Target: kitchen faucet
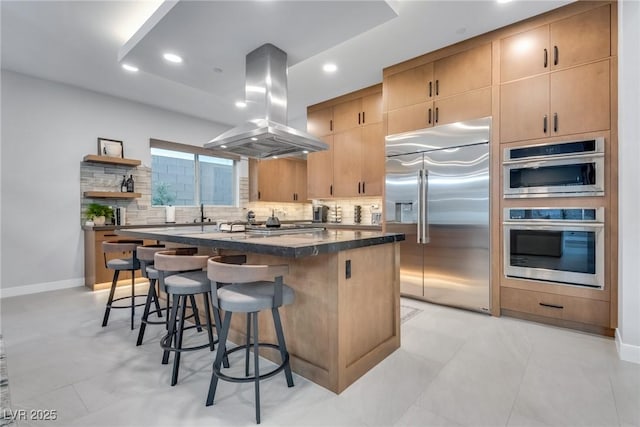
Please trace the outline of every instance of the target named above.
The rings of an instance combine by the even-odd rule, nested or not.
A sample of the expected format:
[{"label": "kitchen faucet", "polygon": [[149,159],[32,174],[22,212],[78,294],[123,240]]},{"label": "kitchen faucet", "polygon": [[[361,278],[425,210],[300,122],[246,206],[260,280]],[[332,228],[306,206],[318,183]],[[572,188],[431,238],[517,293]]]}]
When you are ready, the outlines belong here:
[{"label": "kitchen faucet", "polygon": [[204,216],[204,205],[205,204],[201,203],[200,208],[200,222],[202,222],[202,223],[209,219],[209,218]]}]

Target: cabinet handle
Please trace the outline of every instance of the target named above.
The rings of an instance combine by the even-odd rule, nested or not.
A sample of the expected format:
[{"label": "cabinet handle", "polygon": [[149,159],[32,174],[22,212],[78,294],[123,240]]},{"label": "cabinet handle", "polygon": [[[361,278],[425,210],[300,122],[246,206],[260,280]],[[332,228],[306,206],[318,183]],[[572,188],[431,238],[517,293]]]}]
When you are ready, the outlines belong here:
[{"label": "cabinet handle", "polygon": [[439,107],[436,107],[435,110],[435,123],[438,123],[439,119]]},{"label": "cabinet handle", "polygon": [[559,54],[558,47],[556,46],[554,46],[554,65],[558,65],[559,59]]},{"label": "cabinet handle", "polygon": [[358,124],[361,124],[361,113],[358,113]]},{"label": "cabinet handle", "polygon": [[562,309],[565,308],[561,305],[548,304],[540,302],[539,305],[541,306],[558,309]]},{"label": "cabinet handle", "polygon": [[330,126],[329,130],[332,131],[333,131],[333,122],[331,118],[330,122]]},{"label": "cabinet handle", "polygon": [[362,182],[362,194],[365,194],[365,182]]},{"label": "cabinet handle", "polygon": [[365,113],[363,110],[362,115],[362,124],[365,124]]},{"label": "cabinet handle", "polygon": [[428,124],[431,124],[432,122],[432,110],[430,107],[428,110]]},{"label": "cabinet handle", "polygon": [[259,190],[258,192],[258,199],[262,198],[261,197],[261,194]]},{"label": "cabinet handle", "polygon": [[429,97],[432,97],[432,81],[430,81],[429,84]]},{"label": "cabinet handle", "polygon": [[330,195],[333,195],[333,185],[330,185]]},{"label": "cabinet handle", "polygon": [[543,59],[544,64],[544,68],[547,68],[548,64],[548,52],[546,48],[544,48],[544,56],[543,54],[544,60]]},{"label": "cabinet handle", "polygon": [[543,133],[546,134],[547,132],[547,115],[545,115],[543,119]]},{"label": "cabinet handle", "polygon": [[358,194],[361,194],[361,182],[359,182],[358,185]]},{"label": "cabinet handle", "polygon": [[557,133],[558,131],[558,114],[556,113],[554,113],[554,133]]},{"label": "cabinet handle", "polygon": [[[439,94],[439,79],[437,79],[435,85],[435,93],[437,97]],[[436,121],[437,123],[437,120]]]}]

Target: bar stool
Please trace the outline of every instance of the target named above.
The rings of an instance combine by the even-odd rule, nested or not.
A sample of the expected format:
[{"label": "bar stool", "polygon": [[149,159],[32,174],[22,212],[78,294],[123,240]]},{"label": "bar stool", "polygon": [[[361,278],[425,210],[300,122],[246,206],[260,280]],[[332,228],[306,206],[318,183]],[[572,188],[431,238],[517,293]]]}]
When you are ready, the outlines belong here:
[{"label": "bar stool", "polygon": [[[135,297],[143,297],[146,295],[135,295],[135,271],[139,269],[140,265],[136,255],[137,247],[144,243],[140,240],[122,240],[106,241],[102,243],[104,260],[106,268],[114,270],[112,282],[103,320],[102,327],[107,325],[111,309],[120,309],[131,308],[131,330],[134,329],[135,306],[143,306],[143,303],[135,304]],[[131,271],[131,295],[114,299],[114,296],[120,271]],[[118,258],[107,260],[107,253],[130,253],[130,257]],[[130,299],[130,304],[123,306],[113,306],[112,302],[123,300]]]},{"label": "bar stool", "polygon": [[[217,256],[208,260],[208,278],[216,285],[212,292],[213,306],[225,312],[223,321],[219,333],[219,343],[214,364],[206,405],[209,406],[213,404],[219,379],[232,382],[254,382],[256,422],[260,424],[260,402],[259,381],[271,377],[284,370],[288,387],[294,386],[279,310],[279,306],[291,304],[295,297],[293,289],[283,283],[283,276],[288,273],[288,265],[235,265],[223,263]],[[247,313],[247,340],[245,344],[226,351],[226,342],[230,328],[231,316],[234,312]],[[259,342],[258,323],[258,311],[271,309],[278,344],[264,343]],[[237,377],[229,376],[221,372],[222,361],[228,354],[245,349],[245,377]],[[278,349],[282,360],[281,364],[273,370],[261,375],[259,369],[259,347],[268,347]],[[249,350],[253,345],[254,361],[254,375],[249,377]],[[250,343],[251,329],[253,329],[253,344]]]},{"label": "bar stool", "polygon": [[[172,387],[177,383],[180,363],[180,357],[182,352],[199,350],[208,347],[213,352],[215,342],[213,337],[211,315],[209,307],[211,284],[207,277],[207,272],[202,270],[207,266],[208,256],[194,255],[193,248],[182,249],[178,248],[171,250],[161,251],[154,253],[154,268],[158,274],[158,280],[161,290],[167,293],[167,297],[172,299],[171,310],[168,326],[168,333],[161,340],[161,346],[163,353],[162,364],[168,364],[170,352],[175,352],[171,383]],[[183,334],[186,329],[197,328],[201,332],[198,311],[195,301],[196,294],[202,294],[204,300],[208,341],[204,344],[182,347]],[[186,305],[189,298],[196,323],[195,325],[185,327],[184,323],[186,318]]]},{"label": "bar stool", "polygon": [[[164,324],[166,328],[168,325],[167,318],[168,320],[169,306],[169,300],[167,297],[167,304],[165,309],[167,312],[167,317],[161,321],[154,321],[148,320],[149,314],[157,314],[158,318],[162,318],[162,310],[158,300],[159,296],[156,287],[158,276],[158,272],[153,268],[154,262],[154,254],[159,251],[166,250],[165,244],[154,244],[150,245],[138,246],[137,251],[137,257],[140,264],[140,269],[143,277],[149,279],[149,288],[146,300],[136,345],[138,346],[142,344],[145,330],[147,324]],[[150,310],[152,301],[155,305],[155,310]]]}]

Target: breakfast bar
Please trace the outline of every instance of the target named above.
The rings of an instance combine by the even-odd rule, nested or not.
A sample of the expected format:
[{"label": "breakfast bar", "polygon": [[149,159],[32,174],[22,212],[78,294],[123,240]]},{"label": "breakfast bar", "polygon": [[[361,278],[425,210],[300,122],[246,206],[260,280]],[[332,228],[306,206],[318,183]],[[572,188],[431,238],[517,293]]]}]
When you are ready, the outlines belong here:
[{"label": "breakfast bar", "polygon": [[[196,246],[220,254],[246,254],[249,264],[289,264],[289,273],[283,280],[296,291],[295,302],[281,309],[282,319],[293,371],[302,376],[336,393],[341,392],[400,346],[400,329],[399,242],[404,240],[404,235],[374,231],[308,229],[278,233],[222,232],[214,224],[205,226],[122,229],[115,233],[124,236]],[[236,343],[243,343],[245,339],[245,316],[234,316],[229,339]],[[275,333],[270,317],[264,316],[260,321],[261,341],[275,342]],[[265,348],[261,355],[275,362],[279,362],[279,355]]]}]

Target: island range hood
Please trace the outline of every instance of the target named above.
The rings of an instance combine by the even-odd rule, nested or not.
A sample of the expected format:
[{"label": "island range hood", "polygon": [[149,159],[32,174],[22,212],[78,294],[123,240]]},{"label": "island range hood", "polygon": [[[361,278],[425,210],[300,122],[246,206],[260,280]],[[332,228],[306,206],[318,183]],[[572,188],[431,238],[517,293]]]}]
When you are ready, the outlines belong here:
[{"label": "island range hood", "polygon": [[204,145],[205,148],[255,158],[269,158],[275,156],[281,157],[305,154],[311,152],[326,150],[330,147],[319,139],[310,134],[287,126],[287,54],[272,44],[265,44],[246,55],[246,77],[245,94],[250,120],[221,134]]}]

